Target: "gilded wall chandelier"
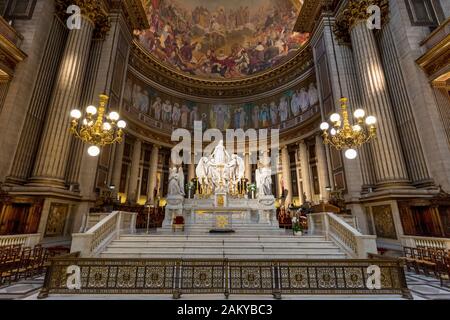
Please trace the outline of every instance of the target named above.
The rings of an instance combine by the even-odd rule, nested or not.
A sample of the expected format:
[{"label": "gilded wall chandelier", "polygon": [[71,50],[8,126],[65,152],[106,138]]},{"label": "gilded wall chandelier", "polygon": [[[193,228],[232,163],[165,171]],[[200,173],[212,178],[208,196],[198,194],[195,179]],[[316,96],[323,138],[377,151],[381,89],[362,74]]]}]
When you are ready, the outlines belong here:
[{"label": "gilded wall chandelier", "polygon": [[333,113],[330,117],[331,126],[329,122],[323,122],[320,126],[320,128],[323,132],[324,143],[333,147],[339,151],[345,149],[345,157],[351,160],[356,159],[358,153],[356,149],[375,138],[377,134],[376,124],[377,118],[371,115],[366,117],[366,112],[362,109],[355,110],[354,115],[356,121],[352,122],[351,123],[347,104],[348,99],[344,97],[340,77],[340,73],[337,58],[333,32],[331,29],[331,21],[330,14],[328,14],[328,22],[331,33],[331,39],[339,89],[341,99],[340,100],[340,108],[341,114],[337,113]]},{"label": "gilded wall chandelier", "polygon": [[376,137],[376,127],[375,125],[377,121],[374,116],[366,116],[364,109],[357,109],[354,113],[355,122],[351,124],[347,104],[347,98],[340,98],[341,108],[341,114],[335,113],[330,116],[331,125],[327,122],[323,122],[320,126],[320,128],[323,132],[324,143],[332,146],[338,150],[346,149],[345,154],[346,158],[353,160],[358,156],[356,149]]},{"label": "gilded wall chandelier", "polygon": [[70,131],[75,137],[80,139],[87,144],[91,145],[88,149],[89,155],[94,157],[99,155],[100,151],[100,147],[116,143],[121,143],[123,139],[123,130],[126,126],[126,122],[122,120],[117,112],[113,111],[106,116],[105,115],[106,107],[109,97],[104,94],[100,95],[100,100],[98,109],[94,106],[87,106],[83,120],[80,122],[83,113],[77,109],[72,110],[70,114],[72,118]]},{"label": "gilded wall chandelier", "polygon": [[[122,142],[124,133],[123,130],[127,125],[125,121],[120,119],[119,113],[113,111],[106,115],[106,109],[109,98],[106,94],[100,94],[98,108],[92,105],[88,106],[85,110],[84,118],[82,113],[79,109],[75,109],[70,112],[70,115],[72,119],[70,129],[72,135],[89,145],[88,152],[90,156],[95,157],[100,154],[100,148],[109,145]],[[114,45],[112,45],[109,59],[108,70],[106,76],[106,80],[105,87],[103,92],[107,93],[107,82],[110,78],[110,74],[114,50]],[[112,39],[116,39],[118,23],[116,23],[114,34]],[[83,120],[79,120],[83,117]]]}]

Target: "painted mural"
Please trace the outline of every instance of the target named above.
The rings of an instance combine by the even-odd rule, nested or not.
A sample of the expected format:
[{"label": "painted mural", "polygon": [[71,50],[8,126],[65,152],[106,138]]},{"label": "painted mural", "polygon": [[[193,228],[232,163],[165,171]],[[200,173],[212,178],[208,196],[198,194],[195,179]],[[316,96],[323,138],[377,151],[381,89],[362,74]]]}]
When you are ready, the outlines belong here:
[{"label": "painted mural", "polygon": [[251,128],[258,129],[278,126],[282,123],[301,116],[313,107],[318,105],[319,101],[317,87],[314,81],[293,88],[279,95],[265,99],[241,104],[210,104],[198,103],[181,99],[162,93],[129,74],[126,84],[123,103],[126,108],[134,110],[158,122],[169,124],[174,128],[183,128],[192,129],[194,121],[202,121],[204,130],[211,128],[217,128],[221,130],[232,129],[246,129]]},{"label": "painted mural", "polygon": [[300,10],[304,0],[148,0],[143,0],[149,22],[151,27],[139,35],[141,43],[158,59],[189,75],[198,76],[210,79],[228,79],[239,78],[255,74],[276,66],[290,59],[295,53],[308,39],[308,35],[292,32]]}]

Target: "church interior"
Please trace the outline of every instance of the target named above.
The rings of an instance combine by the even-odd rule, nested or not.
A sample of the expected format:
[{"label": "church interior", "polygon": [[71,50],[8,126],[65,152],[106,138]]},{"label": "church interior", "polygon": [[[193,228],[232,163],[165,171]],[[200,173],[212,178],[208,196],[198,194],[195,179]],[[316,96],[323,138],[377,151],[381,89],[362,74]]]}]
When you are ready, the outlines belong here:
[{"label": "church interior", "polygon": [[450,1],[443,0],[0,0],[0,299],[58,299],[97,298],[166,295],[167,299],[187,297],[269,296],[275,299],[334,296],[338,299],[450,299]]}]

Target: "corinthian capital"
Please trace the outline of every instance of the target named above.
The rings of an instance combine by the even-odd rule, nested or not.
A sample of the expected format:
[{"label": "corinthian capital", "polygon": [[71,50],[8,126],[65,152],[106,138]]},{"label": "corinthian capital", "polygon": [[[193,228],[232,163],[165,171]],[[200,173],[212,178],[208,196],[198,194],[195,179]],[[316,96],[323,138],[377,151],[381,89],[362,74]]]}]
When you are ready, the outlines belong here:
[{"label": "corinthian capital", "polygon": [[388,15],[389,9],[389,5],[388,0],[349,0],[346,6],[341,15],[337,18],[336,23],[334,27],[334,31],[337,37],[344,42],[349,42],[349,34],[351,30],[356,24],[361,23],[365,23],[372,17],[372,12],[368,10],[370,6],[378,6],[381,11],[381,21],[385,22]]},{"label": "corinthian capital", "polygon": [[109,31],[110,27],[110,23],[107,11],[103,0],[56,0],[55,2],[56,12],[60,18],[64,21],[69,17],[70,13],[66,13],[69,7],[74,5],[79,7],[81,11],[81,15],[90,20],[95,25],[94,34],[94,38],[103,38],[105,34]]}]

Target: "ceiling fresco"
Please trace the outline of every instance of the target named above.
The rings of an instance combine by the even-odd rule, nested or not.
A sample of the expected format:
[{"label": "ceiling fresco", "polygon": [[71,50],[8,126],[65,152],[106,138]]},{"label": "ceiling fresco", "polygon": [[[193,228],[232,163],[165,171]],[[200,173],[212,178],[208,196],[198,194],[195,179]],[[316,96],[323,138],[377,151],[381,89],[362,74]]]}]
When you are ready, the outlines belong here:
[{"label": "ceiling fresco", "polygon": [[151,27],[139,34],[140,41],[152,54],[158,61],[187,75],[210,80],[230,80],[248,77],[278,66],[291,59],[308,39],[308,35],[292,32],[303,2],[302,0],[143,0],[147,16]]}]

